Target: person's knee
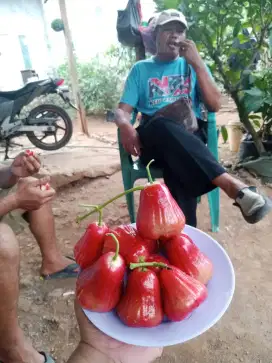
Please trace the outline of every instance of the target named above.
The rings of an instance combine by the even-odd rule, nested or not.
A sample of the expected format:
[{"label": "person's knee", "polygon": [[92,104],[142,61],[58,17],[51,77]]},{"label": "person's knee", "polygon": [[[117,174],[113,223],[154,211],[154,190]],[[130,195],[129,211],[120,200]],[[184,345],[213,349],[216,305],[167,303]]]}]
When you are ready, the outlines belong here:
[{"label": "person's knee", "polygon": [[11,228],[7,224],[3,223],[0,223],[0,260],[2,260],[11,263],[15,263],[18,261],[19,257],[19,247],[18,242],[14,233]]}]

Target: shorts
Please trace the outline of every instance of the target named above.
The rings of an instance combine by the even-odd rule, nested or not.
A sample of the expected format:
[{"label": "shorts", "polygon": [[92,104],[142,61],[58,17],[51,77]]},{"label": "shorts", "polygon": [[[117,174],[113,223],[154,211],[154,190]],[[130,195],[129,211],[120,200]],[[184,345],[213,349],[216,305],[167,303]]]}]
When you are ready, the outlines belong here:
[{"label": "shorts", "polygon": [[[28,224],[25,218],[25,211],[19,209],[10,212],[4,216],[0,218],[0,222],[9,225],[15,234],[19,234],[20,233],[25,229]],[[2,199],[10,194],[13,194],[16,190],[16,185],[11,188],[7,189],[0,189],[0,199]]]}]

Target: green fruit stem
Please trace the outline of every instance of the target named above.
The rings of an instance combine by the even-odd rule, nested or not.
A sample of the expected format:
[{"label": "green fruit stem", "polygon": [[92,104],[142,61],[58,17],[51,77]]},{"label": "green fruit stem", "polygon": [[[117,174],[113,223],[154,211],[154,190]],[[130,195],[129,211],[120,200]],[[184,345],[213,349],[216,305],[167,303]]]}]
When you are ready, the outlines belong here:
[{"label": "green fruit stem", "polygon": [[98,212],[105,208],[105,207],[113,202],[118,199],[127,194],[131,193],[135,191],[140,191],[144,189],[144,187],[142,186],[139,186],[132,188],[125,191],[119,194],[102,204],[98,206],[88,205],[83,205],[86,207],[94,207],[94,209],[82,216],[77,217],[76,222],[78,223],[85,219],[91,215],[96,212]]},{"label": "green fruit stem", "polygon": [[153,184],[153,181],[150,170],[150,166],[155,160],[153,159],[147,164],[146,169],[148,177],[148,180],[150,184]]},{"label": "green fruit stem", "polygon": [[116,250],[115,254],[113,258],[113,260],[114,262],[117,258],[119,254],[119,248],[120,250],[119,243],[119,242],[116,236],[112,233],[108,233],[108,234],[105,235],[107,236],[111,236],[114,240],[116,244]]},{"label": "green fruit stem", "polygon": [[98,226],[102,227],[100,226],[102,226],[103,216],[103,210],[101,209],[100,208],[98,205],[90,205],[82,204],[79,206],[84,207],[91,208],[95,208],[94,211],[97,211],[99,216],[98,219]]},{"label": "green fruit stem", "polygon": [[130,263],[130,269],[132,270],[138,268],[152,267],[156,267],[170,269],[170,268],[167,264],[160,262],[143,262],[141,263]]}]

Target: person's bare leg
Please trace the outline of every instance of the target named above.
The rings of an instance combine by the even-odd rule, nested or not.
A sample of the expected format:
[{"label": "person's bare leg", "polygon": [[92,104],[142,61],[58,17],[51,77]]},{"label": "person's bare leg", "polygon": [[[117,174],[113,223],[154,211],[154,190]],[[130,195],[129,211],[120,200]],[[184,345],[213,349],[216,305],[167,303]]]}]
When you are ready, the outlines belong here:
[{"label": "person's bare leg", "polygon": [[235,205],[239,207],[243,215],[247,222],[252,223],[256,223],[263,219],[267,214],[271,212],[272,208],[271,201],[258,192],[256,188],[247,186],[247,185],[237,179],[226,173],[224,173],[213,180],[213,184],[221,188],[231,199],[235,200]]},{"label": "person's bare leg", "polygon": [[78,346],[74,352],[72,354],[67,363],[90,363],[88,362],[97,363],[114,363],[114,361],[104,354],[96,350],[82,342],[80,342]]},{"label": "person's bare leg", "polygon": [[232,199],[236,199],[238,192],[242,189],[247,187],[247,185],[242,182],[238,179],[234,178],[234,177],[227,173],[223,173],[223,174],[219,176],[212,181],[213,184],[219,187]]},{"label": "person's bare leg", "polygon": [[42,259],[41,274],[44,275],[52,274],[61,270],[73,262],[70,259],[63,257],[57,245],[55,226],[54,218],[51,205],[52,204],[48,203],[42,207],[38,210],[32,211],[27,213],[27,218],[29,223],[30,229],[36,239],[41,251]]},{"label": "person's bare leg", "polygon": [[38,353],[27,340],[19,326],[17,315],[17,307],[19,292],[19,247],[14,233],[8,225],[0,223],[0,293],[2,297],[0,305],[0,360],[6,363],[44,363],[44,357]]}]

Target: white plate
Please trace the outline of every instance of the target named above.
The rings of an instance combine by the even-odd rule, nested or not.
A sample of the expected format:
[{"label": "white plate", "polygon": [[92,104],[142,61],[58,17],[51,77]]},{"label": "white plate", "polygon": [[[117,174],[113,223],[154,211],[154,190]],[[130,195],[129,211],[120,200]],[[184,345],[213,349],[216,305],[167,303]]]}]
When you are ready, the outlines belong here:
[{"label": "white plate", "polygon": [[123,324],[114,312],[106,313],[95,313],[84,309],[84,311],[89,320],[100,330],[109,336],[125,343],[139,346],[160,347],[173,345],[185,342],[202,334],[219,321],[229,306],[233,296],[235,288],[235,276],[233,266],[229,257],[224,249],[211,237],[205,233],[193,227],[186,226],[184,232],[188,234],[199,248],[203,252],[211,259],[214,267],[214,273],[212,278],[208,284],[208,297],[203,304],[198,307],[188,318],[180,322],[164,322],[159,326],[152,328],[131,328]]}]

